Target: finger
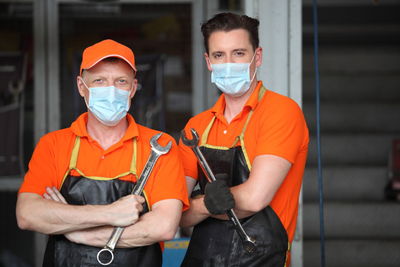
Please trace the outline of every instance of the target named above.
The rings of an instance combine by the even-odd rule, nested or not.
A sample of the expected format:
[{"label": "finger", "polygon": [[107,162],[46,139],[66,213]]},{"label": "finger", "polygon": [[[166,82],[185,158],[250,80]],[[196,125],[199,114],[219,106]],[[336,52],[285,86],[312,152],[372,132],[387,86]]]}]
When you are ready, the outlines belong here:
[{"label": "finger", "polygon": [[59,202],[61,202],[61,201],[55,193],[53,189],[49,187],[47,187],[46,190],[47,194],[48,193],[52,200]]},{"label": "finger", "polygon": [[62,195],[55,186],[54,188],[53,186],[53,190],[62,203],[67,204],[66,200],[65,199]]},{"label": "finger", "polygon": [[128,195],[122,198],[126,198],[132,200],[136,202],[143,203],[145,202],[145,200],[142,196],[138,195]]},{"label": "finger", "polygon": [[138,202],[142,204],[145,202],[145,198],[141,196],[137,195],[135,197]]},{"label": "finger", "polygon": [[136,206],[137,209],[139,213],[143,211],[143,205],[138,203]]},{"label": "finger", "polygon": [[45,199],[52,200],[50,196],[46,193],[44,193],[43,196]]}]

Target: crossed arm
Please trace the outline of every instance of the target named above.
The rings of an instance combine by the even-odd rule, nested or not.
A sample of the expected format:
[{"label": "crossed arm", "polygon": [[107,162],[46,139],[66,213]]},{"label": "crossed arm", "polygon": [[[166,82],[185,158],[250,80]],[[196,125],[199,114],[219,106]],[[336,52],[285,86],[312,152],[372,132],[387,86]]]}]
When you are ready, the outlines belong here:
[{"label": "crossed arm", "polygon": [[17,218],[18,224],[21,229],[31,230],[47,234],[63,234],[72,242],[88,245],[101,247],[105,245],[111,234],[114,226],[126,227],[121,238],[116,247],[127,247],[144,246],[157,242],[172,239],[175,234],[181,216],[182,202],[176,199],[170,199],[159,201],[152,206],[152,210],[139,217],[144,200],[141,196],[128,195],[108,205],[84,205],[80,206],[67,204],[61,194],[54,188],[47,188],[47,192],[42,196],[32,193],[21,193],[18,198],[17,205]]},{"label": "crossed arm", "polygon": [[[261,155],[254,158],[253,166],[248,180],[242,184],[230,188],[235,200],[235,212],[239,219],[250,216],[265,208],[271,201],[285,178],[291,167],[291,163],[284,158],[272,155]],[[204,196],[195,197],[190,199],[190,208],[182,214],[182,218],[180,224],[183,227],[187,227],[195,225],[210,216],[220,219],[226,220],[228,219],[226,215],[211,215],[204,204]],[[196,183],[196,180],[190,177],[186,177],[188,190],[189,195],[190,195]]]}]

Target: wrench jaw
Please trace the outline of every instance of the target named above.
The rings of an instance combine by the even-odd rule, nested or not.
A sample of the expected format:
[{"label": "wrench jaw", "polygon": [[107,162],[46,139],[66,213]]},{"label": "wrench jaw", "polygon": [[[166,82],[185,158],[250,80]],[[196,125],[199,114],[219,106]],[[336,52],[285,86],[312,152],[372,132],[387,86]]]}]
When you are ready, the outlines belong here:
[{"label": "wrench jaw", "polygon": [[181,131],[181,139],[184,145],[191,147],[194,147],[198,145],[199,136],[196,130],[192,128],[191,127],[192,139],[188,139],[186,135],[184,130]]},{"label": "wrench jaw", "polygon": [[255,240],[249,237],[249,238],[243,241],[242,244],[244,249],[247,253],[252,254],[256,249],[256,245]]},{"label": "wrench jaw", "polygon": [[161,146],[157,141],[162,134],[161,132],[153,136],[150,140],[150,144],[152,148],[152,150],[156,152],[157,154],[162,155],[168,153],[171,148],[172,144],[172,140],[171,142],[170,140],[166,146]]}]

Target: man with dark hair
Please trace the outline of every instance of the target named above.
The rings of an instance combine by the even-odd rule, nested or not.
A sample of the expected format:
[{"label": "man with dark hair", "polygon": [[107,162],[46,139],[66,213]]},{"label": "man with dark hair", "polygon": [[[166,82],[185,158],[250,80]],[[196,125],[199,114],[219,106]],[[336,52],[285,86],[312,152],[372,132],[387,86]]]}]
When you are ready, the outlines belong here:
[{"label": "man with dark hair", "polygon": [[[181,225],[182,227],[194,226],[192,237],[182,266],[266,266],[275,267],[289,265],[290,245],[294,236],[298,210],[298,201],[309,143],[308,131],[302,111],[293,100],[266,89],[261,82],[256,79],[257,68],[262,64],[262,49],[258,43],[258,20],[230,13],[220,13],[201,26],[206,49],[205,58],[208,68],[211,72],[211,80],[223,93],[213,107],[191,118],[185,128],[186,135],[190,138],[190,128],[196,129],[200,137],[200,149],[217,177],[217,182],[208,183],[203,173],[198,167],[195,156],[190,148],[180,142],[180,146],[189,194],[198,183],[200,192],[190,199],[191,207],[182,214]],[[247,234],[255,240],[256,249],[251,253],[246,252],[237,233],[225,213],[233,207]]]},{"label": "man with dark hair", "polygon": [[209,45],[208,40],[210,36],[213,32],[217,30],[226,32],[237,29],[242,29],[246,30],[249,34],[249,40],[254,50],[259,47],[259,37],[258,32],[259,20],[249,17],[245,15],[241,16],[231,13],[221,13],[202,25],[201,30],[203,35],[204,41],[204,45],[207,53],[209,53]]},{"label": "man with dark hair", "polygon": [[[49,235],[43,266],[100,266],[96,257],[101,247],[105,246],[110,237],[114,227],[124,227],[124,231],[116,246],[111,266],[162,266],[162,241],[174,238],[182,212],[188,205],[186,186],[178,148],[175,143],[168,153],[160,157],[148,179],[142,195],[130,195],[144,168],[151,151],[150,140],[159,132],[137,124],[132,116],[127,113],[137,88],[135,57],[131,49],[112,40],[104,40],[85,49],[83,53],[80,74],[76,79],[79,92],[88,107],[88,112],[83,114],[68,128],[49,133],[40,139],[29,164],[29,168],[19,192],[17,204],[17,220],[20,228],[39,232]],[[166,146],[169,142],[174,143],[173,138],[163,133],[157,141],[160,146]]]}]

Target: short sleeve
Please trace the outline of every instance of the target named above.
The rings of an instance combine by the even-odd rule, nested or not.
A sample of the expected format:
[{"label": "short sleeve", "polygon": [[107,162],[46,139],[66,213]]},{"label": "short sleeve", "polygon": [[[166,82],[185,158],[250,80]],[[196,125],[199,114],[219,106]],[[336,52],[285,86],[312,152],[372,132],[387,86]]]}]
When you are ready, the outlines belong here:
[{"label": "short sleeve", "polygon": [[154,170],[155,179],[154,180],[154,184],[152,186],[151,198],[150,200],[152,204],[162,200],[169,199],[177,199],[182,201],[183,205],[183,210],[186,210],[189,206],[188,195],[187,190],[186,181],[183,170],[182,163],[179,156],[179,150],[174,140],[172,140],[173,144],[171,150],[165,155],[160,157],[157,164],[158,166]]},{"label": "short sleeve", "polygon": [[285,98],[279,102],[278,102],[263,115],[259,123],[257,143],[256,156],[266,154],[276,155],[286,159],[293,164],[300,150],[307,149],[308,139],[308,131],[303,114],[299,106],[292,100],[288,98]]},{"label": "short sleeve", "polygon": [[31,159],[29,163],[28,170],[24,178],[24,180],[19,190],[19,193],[27,192],[31,193],[35,193],[40,195],[44,194],[46,187],[57,186],[57,179],[56,166],[54,150],[54,146],[52,141],[48,134],[40,139],[35,149]]},{"label": "short sleeve", "polygon": [[[197,160],[195,155],[191,148],[187,146],[182,143],[182,140],[180,140],[179,143],[180,156],[182,160],[185,176],[188,176],[197,179],[198,175]],[[187,137],[191,139],[191,133],[189,129],[194,128],[191,123],[191,121],[189,121],[184,130]]]}]

